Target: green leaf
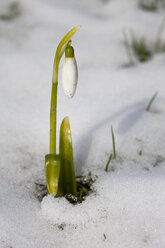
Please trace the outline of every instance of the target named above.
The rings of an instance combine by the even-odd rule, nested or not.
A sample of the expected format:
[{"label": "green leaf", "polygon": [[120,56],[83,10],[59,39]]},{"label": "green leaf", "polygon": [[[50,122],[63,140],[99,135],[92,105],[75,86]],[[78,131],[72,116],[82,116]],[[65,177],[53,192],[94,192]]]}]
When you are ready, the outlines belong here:
[{"label": "green leaf", "polygon": [[47,189],[48,193],[54,196],[56,196],[58,191],[59,178],[60,174],[61,160],[60,155],[57,155],[49,154],[45,156],[45,167],[46,175]]},{"label": "green leaf", "polygon": [[73,155],[72,141],[70,125],[68,117],[65,117],[62,122],[60,129],[60,133],[59,152],[61,157],[61,161],[60,180],[60,184],[62,184],[62,188],[63,192],[64,195],[69,194],[75,195],[77,194],[76,183],[75,173]]}]

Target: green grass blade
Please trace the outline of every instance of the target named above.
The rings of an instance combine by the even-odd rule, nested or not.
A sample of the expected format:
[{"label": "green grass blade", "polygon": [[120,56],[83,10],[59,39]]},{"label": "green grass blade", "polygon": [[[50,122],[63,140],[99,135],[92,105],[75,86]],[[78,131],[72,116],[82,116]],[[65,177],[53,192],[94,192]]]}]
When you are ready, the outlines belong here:
[{"label": "green grass blade", "polygon": [[112,153],[111,153],[107,162],[105,169],[106,173],[108,171],[109,165],[112,158]]},{"label": "green grass blade", "polygon": [[146,111],[149,111],[152,104],[156,97],[158,93],[159,92],[155,92],[155,93],[150,100],[146,108]]},{"label": "green grass blade", "polygon": [[59,155],[58,155],[49,154],[45,156],[45,165],[46,177],[47,189],[48,193],[54,196],[56,196],[58,191],[59,177],[60,173],[61,159]]},{"label": "green grass blade", "polygon": [[116,151],[115,142],[115,138],[113,130],[113,128],[111,125],[111,133],[112,137],[113,149],[113,156],[115,160],[116,158]]},{"label": "green grass blade", "polygon": [[65,117],[62,122],[60,129],[60,134],[59,151],[61,158],[61,163],[60,180],[62,184],[63,192],[64,196],[65,194],[69,194],[76,195],[77,193],[76,184],[75,171],[74,166],[73,153],[72,142],[70,125],[68,117]]}]

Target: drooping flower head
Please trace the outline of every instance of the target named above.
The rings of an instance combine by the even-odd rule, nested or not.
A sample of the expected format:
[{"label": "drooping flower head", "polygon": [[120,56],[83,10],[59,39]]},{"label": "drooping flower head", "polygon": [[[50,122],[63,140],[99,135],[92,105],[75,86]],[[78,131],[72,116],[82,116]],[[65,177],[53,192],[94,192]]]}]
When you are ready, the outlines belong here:
[{"label": "drooping flower head", "polygon": [[63,89],[65,94],[68,98],[72,98],[74,95],[76,90],[78,78],[78,72],[77,65],[74,54],[74,48],[70,45],[68,45],[65,50],[65,56],[64,63],[62,67],[62,81]]}]

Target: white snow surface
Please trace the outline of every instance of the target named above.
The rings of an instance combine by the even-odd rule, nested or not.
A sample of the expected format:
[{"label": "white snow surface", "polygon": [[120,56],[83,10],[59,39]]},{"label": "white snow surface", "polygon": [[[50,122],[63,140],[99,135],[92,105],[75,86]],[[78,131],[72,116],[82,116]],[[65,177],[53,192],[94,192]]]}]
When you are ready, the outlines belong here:
[{"label": "white snow surface", "polygon": [[[161,53],[153,56],[147,63],[137,63],[131,67],[125,67],[128,59],[123,42],[123,29],[133,29],[137,35],[147,37],[147,42],[153,42],[164,16],[165,8],[160,8],[155,12],[148,12],[139,8],[138,0],[113,0],[109,1],[93,0],[63,0],[59,1],[55,0],[0,0],[0,146],[0,248],[43,248],[86,247],[90,248],[105,247],[120,248],[165,247],[165,133],[165,54]],[[76,172],[77,175],[85,175],[90,171],[99,177],[93,185],[94,190],[82,204],[72,205],[63,198],[58,199],[46,196],[40,202],[41,190],[40,184],[45,184],[44,157],[48,152],[49,144],[49,109],[51,89],[52,67],[56,48],[61,38],[73,27],[79,25],[83,26],[76,34],[73,40],[79,72],[79,80],[76,94],[72,100],[68,100],[63,93],[60,78],[58,92],[58,128],[64,116],[69,116],[71,123]],[[117,153],[117,160],[112,160],[108,172],[103,171],[112,149],[111,124],[114,129]],[[149,111],[144,111],[150,99],[157,90],[158,94]],[[165,31],[161,39],[165,41]],[[142,151],[141,157],[138,151]]]}]

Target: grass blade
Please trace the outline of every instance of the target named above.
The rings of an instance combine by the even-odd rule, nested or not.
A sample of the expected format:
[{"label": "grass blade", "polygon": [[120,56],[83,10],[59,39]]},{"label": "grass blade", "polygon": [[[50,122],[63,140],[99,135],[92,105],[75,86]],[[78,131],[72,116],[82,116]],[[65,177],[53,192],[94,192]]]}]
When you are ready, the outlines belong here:
[{"label": "grass blade", "polygon": [[116,158],[116,151],[115,142],[115,138],[113,130],[113,128],[111,125],[111,133],[112,137],[113,149],[113,156],[115,160]]},{"label": "grass blade", "polygon": [[150,100],[146,108],[146,111],[149,111],[152,104],[156,97],[158,93],[157,90]]},{"label": "grass blade", "polygon": [[112,153],[111,153],[107,162],[105,169],[106,173],[108,171],[109,165],[112,158]]}]

